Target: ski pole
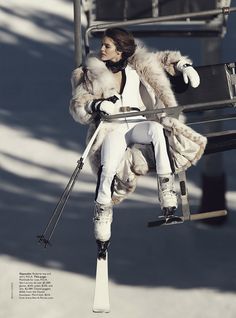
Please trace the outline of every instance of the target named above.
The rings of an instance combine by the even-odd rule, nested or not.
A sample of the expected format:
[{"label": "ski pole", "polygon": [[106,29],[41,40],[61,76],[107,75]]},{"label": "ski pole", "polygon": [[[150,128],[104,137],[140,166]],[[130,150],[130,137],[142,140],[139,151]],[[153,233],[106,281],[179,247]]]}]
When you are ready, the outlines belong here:
[{"label": "ski pole", "polygon": [[70,178],[52,214],[43,232],[43,234],[37,236],[38,240],[38,242],[42,244],[46,248],[50,243],[50,241],[57,225],[64,209],[68,200],[74,185],[79,174],[83,167],[85,160],[86,159],[93,144],[104,122],[105,121],[101,120],[92,137],[86,147],[82,155],[78,161],[77,160],[77,165]]}]

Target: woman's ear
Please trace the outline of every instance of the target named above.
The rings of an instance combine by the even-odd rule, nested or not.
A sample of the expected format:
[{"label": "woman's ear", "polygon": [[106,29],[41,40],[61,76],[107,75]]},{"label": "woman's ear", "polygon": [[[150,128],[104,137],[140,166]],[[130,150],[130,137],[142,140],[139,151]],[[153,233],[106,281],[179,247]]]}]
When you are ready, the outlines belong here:
[{"label": "woman's ear", "polygon": [[117,50],[116,49],[117,54],[121,57],[122,57],[122,52]]}]

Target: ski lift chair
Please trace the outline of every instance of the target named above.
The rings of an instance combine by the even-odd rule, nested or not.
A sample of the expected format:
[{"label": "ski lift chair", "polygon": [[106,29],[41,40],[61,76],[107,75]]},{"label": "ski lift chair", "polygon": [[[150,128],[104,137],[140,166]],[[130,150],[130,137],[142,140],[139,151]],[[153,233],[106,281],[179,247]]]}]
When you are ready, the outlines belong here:
[{"label": "ski lift chair", "polygon": [[[208,125],[220,121],[228,121],[236,119],[235,107],[236,105],[236,63],[230,63],[204,66],[196,67],[201,79],[201,83],[198,88],[193,88],[184,83],[182,76],[171,77],[172,86],[180,106],[163,109],[167,116],[172,116],[178,118],[181,113],[188,115],[186,125]],[[157,221],[149,222],[149,227],[183,222],[187,221],[205,219],[223,216],[227,214],[227,210],[218,210],[195,214],[191,214],[189,204],[185,170],[178,173],[180,189],[180,198],[183,215],[167,222],[161,216]],[[236,130],[226,130],[221,131],[211,131],[207,134],[200,132],[208,138],[208,143],[204,154],[207,155],[236,148]],[[128,117],[139,115],[153,115],[161,112],[163,110],[153,110],[151,111],[145,111],[113,115],[111,116],[104,116],[105,120],[112,120],[117,118]],[[210,112],[214,110],[213,114]]]},{"label": "ski lift chair", "polygon": [[[228,121],[236,118],[235,110],[236,100],[236,62],[198,67],[197,70],[201,78],[201,84],[196,90],[183,83],[182,77],[172,77],[171,81],[180,106],[165,109],[166,113],[177,118],[181,112],[195,115],[200,113],[200,119],[188,119],[187,124],[191,125],[202,124],[206,124],[218,121]],[[160,35],[167,33],[173,35],[173,24],[174,26],[174,34],[183,34],[187,36],[199,35],[199,31],[204,36],[214,35],[221,36],[225,33],[225,29],[226,16],[231,12],[235,12],[236,8],[224,7],[212,10],[168,16],[164,15],[159,17],[137,19],[133,21],[121,21],[91,25],[91,6],[86,12],[89,25],[84,35],[81,32],[81,0],[74,0],[74,9],[75,61],[76,67],[80,66],[82,61],[82,38],[84,41],[84,50],[86,55],[89,51],[90,47],[89,38],[89,34],[98,35],[106,28],[113,26],[126,26],[133,27],[135,32],[139,32],[142,25],[141,33],[145,35],[145,32],[151,33],[156,32]],[[93,140],[91,140],[86,148],[77,165],[48,222],[43,233],[38,236],[39,242],[45,247],[49,244],[52,236],[64,209],[79,173],[82,169],[85,160]],[[236,130],[226,130],[224,131],[213,131],[207,134],[208,142],[207,146],[205,150],[205,155],[236,148]],[[222,210],[195,214],[191,214],[189,205],[185,170],[178,174],[179,180],[182,211],[181,221],[201,219],[221,216],[227,214],[227,210]],[[234,112],[216,115],[216,114],[203,117],[203,113],[211,110],[232,110],[233,107]],[[150,227],[158,225],[165,224],[162,219],[152,222],[148,222]],[[176,25],[182,25],[183,29],[176,30]],[[93,3],[94,1],[84,0],[82,3]],[[190,21],[189,17],[198,19],[196,22]],[[205,17],[203,22],[198,20]],[[197,104],[189,105],[193,101]],[[214,23],[208,23],[210,19]],[[208,99],[206,102],[205,97],[206,95]],[[228,1],[228,6],[232,1]],[[128,113],[123,115],[128,117]],[[110,119],[117,115],[112,115]],[[176,21],[176,24],[170,22]],[[143,25],[147,26],[146,30]],[[94,134],[93,139],[97,136]]]},{"label": "ski lift chair", "polygon": [[[236,118],[235,110],[231,111],[236,106],[236,79],[235,62],[231,63],[202,66],[196,68],[201,77],[201,83],[199,87],[193,89],[184,83],[181,76],[170,77],[170,79],[180,107],[175,107],[171,115],[177,119],[181,112],[188,113],[187,125],[209,125],[214,122],[231,120]],[[228,13],[236,11],[236,8],[231,8],[227,7],[207,11],[152,18],[143,18],[136,20],[106,22],[102,21],[98,22],[92,21],[91,25],[87,28],[84,39],[86,55],[90,49],[89,38],[91,34],[96,38],[101,36],[101,32],[108,27],[122,26],[127,27],[136,35],[144,35],[148,33],[162,35],[180,35],[195,36],[200,34],[203,36],[221,36],[225,34],[226,21]],[[223,131],[212,131],[208,133],[202,133],[208,138],[208,143],[204,154],[207,155],[236,148],[236,130],[227,130]],[[178,173],[180,189],[180,196],[183,216],[181,217],[181,221],[209,218],[222,216],[227,214],[227,210],[222,210],[200,213],[191,215],[190,210],[186,182],[186,172]],[[149,222],[149,226],[153,226],[163,224],[162,220]],[[214,109],[214,114],[207,115],[207,112],[211,113]],[[111,119],[115,116],[108,116],[107,119]],[[190,21],[189,17],[195,19]]]},{"label": "ski lift chair", "polygon": [[[214,154],[214,153],[236,149],[236,130],[227,129],[219,131],[211,131],[204,134],[204,125],[210,127],[211,123],[222,122],[227,122],[236,119],[236,114],[235,110],[236,102],[236,62],[229,63],[196,67],[201,79],[201,83],[198,88],[193,88],[185,84],[181,76],[171,77],[172,86],[175,92],[179,104],[183,106],[182,110],[187,116],[187,125],[194,126],[203,131],[203,135],[207,137],[208,142],[205,150],[204,155]],[[186,182],[186,173],[183,171],[178,174],[180,189],[180,197],[182,208],[183,220],[198,220],[208,218],[223,216],[227,214],[227,210],[220,210],[195,214],[191,214],[190,211]],[[149,226],[153,226],[160,225],[160,221],[149,222]],[[179,114],[178,108],[173,115],[177,118]],[[197,107],[189,107],[189,104],[194,102]]]}]

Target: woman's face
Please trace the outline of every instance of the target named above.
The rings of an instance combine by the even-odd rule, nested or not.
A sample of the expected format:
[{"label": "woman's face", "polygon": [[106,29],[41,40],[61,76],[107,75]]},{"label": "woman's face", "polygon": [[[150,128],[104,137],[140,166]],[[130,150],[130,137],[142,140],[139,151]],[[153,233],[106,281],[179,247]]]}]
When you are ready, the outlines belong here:
[{"label": "woman's face", "polygon": [[100,57],[102,61],[108,61],[117,62],[121,59],[122,55],[122,52],[118,51],[112,39],[108,37],[105,36],[102,40],[102,45],[100,51]]}]

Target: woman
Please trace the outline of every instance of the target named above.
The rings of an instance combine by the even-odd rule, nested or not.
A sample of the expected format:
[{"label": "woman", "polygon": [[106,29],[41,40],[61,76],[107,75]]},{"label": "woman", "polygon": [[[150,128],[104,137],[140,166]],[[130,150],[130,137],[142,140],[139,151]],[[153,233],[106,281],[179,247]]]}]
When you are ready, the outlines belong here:
[{"label": "woman", "polygon": [[[132,34],[122,28],[109,28],[104,33],[99,57],[88,57],[86,68],[79,68],[74,71],[72,79],[73,95],[70,106],[70,111],[75,120],[83,124],[90,124],[89,138],[96,128],[99,113],[111,115],[126,111],[128,106],[130,111],[176,106],[177,102],[171,88],[167,73],[172,76],[182,72],[186,83],[190,82],[193,87],[197,87],[200,81],[197,72],[193,69],[191,60],[175,51],[170,51],[151,53],[144,48],[137,48]],[[130,183],[133,192],[132,177],[137,170],[134,161],[127,157],[127,151],[132,144],[151,144],[153,148],[158,182],[158,190],[160,204],[164,215],[168,217],[173,214],[177,207],[177,198],[174,185],[174,170],[168,150],[167,141],[162,124],[156,121],[145,120],[144,117],[138,116],[127,119],[120,119],[111,123],[105,122],[91,150],[90,161],[94,171],[98,172],[98,178],[95,201],[94,224],[95,239],[99,242],[108,242],[111,236],[112,208],[114,202],[112,189],[114,190],[114,178],[116,175],[115,183],[117,192],[120,184],[126,183],[128,190]],[[198,146],[194,150],[194,154],[189,162],[182,165],[181,169],[198,160],[203,152],[205,139],[196,134],[199,142],[190,141]],[[184,131],[188,127],[173,119],[167,119],[166,124],[169,128],[177,125],[177,129]],[[137,156],[142,159],[142,152]],[[118,176],[119,172],[123,179]]]}]

